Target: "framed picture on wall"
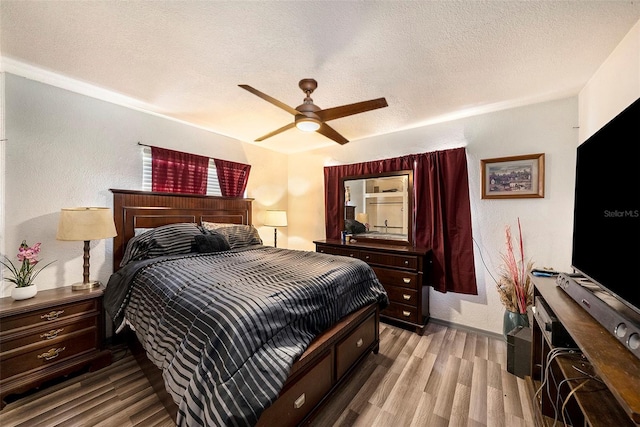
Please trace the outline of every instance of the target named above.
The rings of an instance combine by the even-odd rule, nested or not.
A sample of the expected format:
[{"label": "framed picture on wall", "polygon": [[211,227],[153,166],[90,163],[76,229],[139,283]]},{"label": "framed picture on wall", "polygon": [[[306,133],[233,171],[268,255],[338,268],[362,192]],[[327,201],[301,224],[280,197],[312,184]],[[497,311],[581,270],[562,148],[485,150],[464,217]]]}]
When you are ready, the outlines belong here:
[{"label": "framed picture on wall", "polygon": [[482,199],[532,198],[544,198],[544,153],[533,154],[481,160],[482,188]]}]

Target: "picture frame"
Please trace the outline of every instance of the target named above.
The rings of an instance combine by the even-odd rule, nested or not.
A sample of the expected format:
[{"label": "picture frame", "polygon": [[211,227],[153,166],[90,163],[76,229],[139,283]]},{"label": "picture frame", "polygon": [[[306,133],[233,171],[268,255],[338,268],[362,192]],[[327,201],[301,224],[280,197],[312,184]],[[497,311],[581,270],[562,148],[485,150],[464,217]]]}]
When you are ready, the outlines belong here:
[{"label": "picture frame", "polygon": [[544,198],[544,181],[545,159],[544,153],[533,154],[487,159],[481,160],[482,199],[503,199],[526,198]]}]

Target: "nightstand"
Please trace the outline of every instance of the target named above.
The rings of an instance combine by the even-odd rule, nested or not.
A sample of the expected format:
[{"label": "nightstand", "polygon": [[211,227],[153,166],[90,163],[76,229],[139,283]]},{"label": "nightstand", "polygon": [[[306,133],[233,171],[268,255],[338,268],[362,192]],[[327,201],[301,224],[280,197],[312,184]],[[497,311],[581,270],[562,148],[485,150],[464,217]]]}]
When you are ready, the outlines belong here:
[{"label": "nightstand", "polygon": [[4,398],[10,394],[21,393],[38,386],[47,381],[88,367],[91,372],[111,364],[111,352],[103,348],[105,333],[104,313],[102,305],[103,287],[88,291],[74,291],[68,286],[38,292],[36,296],[28,300],[14,301],[11,297],[0,298],[0,397],[2,401],[0,409],[5,406]]}]

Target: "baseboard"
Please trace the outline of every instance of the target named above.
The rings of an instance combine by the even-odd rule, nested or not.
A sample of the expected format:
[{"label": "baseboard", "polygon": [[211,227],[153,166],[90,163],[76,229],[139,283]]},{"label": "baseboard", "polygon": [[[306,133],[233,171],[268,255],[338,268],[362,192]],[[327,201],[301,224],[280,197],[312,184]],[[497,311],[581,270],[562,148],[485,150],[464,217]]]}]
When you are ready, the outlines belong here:
[{"label": "baseboard", "polygon": [[498,339],[502,341],[505,341],[504,335],[496,333],[459,324],[440,319],[438,319],[431,317],[428,322],[448,327],[465,331],[474,333],[492,338]]}]

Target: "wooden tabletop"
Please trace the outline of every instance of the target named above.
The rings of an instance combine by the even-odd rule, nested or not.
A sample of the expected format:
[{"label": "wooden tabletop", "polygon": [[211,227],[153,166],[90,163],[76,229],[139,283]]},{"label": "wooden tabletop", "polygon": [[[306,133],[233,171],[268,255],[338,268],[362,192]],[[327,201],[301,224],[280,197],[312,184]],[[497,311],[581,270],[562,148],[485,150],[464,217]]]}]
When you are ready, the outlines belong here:
[{"label": "wooden tabletop", "polygon": [[600,377],[623,408],[636,423],[640,423],[640,360],[615,337],[556,284],[556,278],[537,277],[531,276],[536,289],[545,300],[560,322],[564,326],[584,355],[593,366],[594,370]]}]

